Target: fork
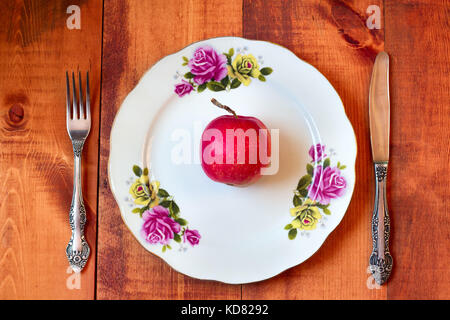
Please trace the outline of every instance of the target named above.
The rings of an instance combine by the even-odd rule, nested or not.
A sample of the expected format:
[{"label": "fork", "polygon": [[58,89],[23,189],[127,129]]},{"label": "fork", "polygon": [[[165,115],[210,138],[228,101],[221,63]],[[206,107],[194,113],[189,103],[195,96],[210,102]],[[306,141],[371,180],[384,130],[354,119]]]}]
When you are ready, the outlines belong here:
[{"label": "fork", "polygon": [[69,216],[69,221],[72,232],[70,240],[66,248],[66,254],[71,267],[76,272],[81,272],[87,261],[90,253],[90,249],[84,235],[84,228],[86,221],[86,212],[83,200],[81,185],[81,159],[84,143],[90,131],[91,123],[89,88],[89,72],[87,72],[86,79],[86,111],[84,113],[81,75],[79,71],[79,105],[77,102],[77,97],[75,79],[74,73],[72,71],[72,98],[73,104],[71,109],[70,88],[69,75],[66,70],[66,84],[67,88],[66,97],[66,120],[67,130],[73,146],[74,158],[74,174],[73,193]]}]

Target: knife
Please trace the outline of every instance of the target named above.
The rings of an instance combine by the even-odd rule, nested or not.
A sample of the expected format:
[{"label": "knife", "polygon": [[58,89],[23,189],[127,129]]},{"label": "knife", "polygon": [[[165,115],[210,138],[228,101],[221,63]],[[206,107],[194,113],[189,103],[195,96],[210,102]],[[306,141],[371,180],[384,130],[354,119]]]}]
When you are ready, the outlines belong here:
[{"label": "knife", "polygon": [[392,270],[393,260],[389,250],[390,222],[386,198],[386,185],[389,155],[389,138],[390,116],[389,83],[389,55],[385,52],[380,52],[377,56],[374,65],[370,84],[369,99],[370,136],[371,138],[372,154],[375,172],[375,198],[374,209],[372,219],[372,233],[373,249],[369,261],[370,269],[377,284],[381,285],[385,283],[389,277]]}]

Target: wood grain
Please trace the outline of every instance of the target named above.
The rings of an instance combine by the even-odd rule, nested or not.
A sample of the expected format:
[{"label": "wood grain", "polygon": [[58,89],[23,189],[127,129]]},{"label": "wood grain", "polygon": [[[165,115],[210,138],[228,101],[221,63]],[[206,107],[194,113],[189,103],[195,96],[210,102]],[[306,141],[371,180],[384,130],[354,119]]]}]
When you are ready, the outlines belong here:
[{"label": "wood grain", "polygon": [[106,1],[104,4],[103,80],[102,93],[100,168],[98,256],[98,285],[97,298],[103,299],[240,299],[242,287],[222,284],[216,282],[195,280],[174,271],[159,258],[148,253],[134,238],[123,222],[108,184],[107,169],[110,130],[115,114],[126,95],[136,84],[145,71],[158,60],[168,54],[174,53],[192,42],[211,37],[229,35],[241,35],[242,2],[238,1],[224,1],[218,2],[197,0],[193,1]]},{"label": "wood grain", "polygon": [[[1,1],[0,14],[2,21],[0,25],[0,235],[0,299],[67,299],[94,298],[97,189],[99,92],[102,6],[100,2],[70,1]],[[88,212],[87,239],[92,249],[92,257],[79,280],[70,273],[64,250],[71,235],[68,217],[72,193],[73,155],[65,124],[65,70],[78,70],[90,70],[93,119],[92,131],[84,151],[83,191]],[[81,30],[67,30],[66,25],[66,8],[72,4],[80,5],[82,18]],[[80,285],[79,289],[69,287]]]},{"label": "wood grain", "polygon": [[[213,1],[191,0],[140,0],[70,1],[17,0],[0,2],[0,191],[0,299],[261,299],[450,299],[449,217],[450,121],[450,65],[449,2],[445,0],[428,1],[336,0],[286,0],[282,1],[244,0]],[[311,259],[267,281],[241,286],[192,279],[178,273],[140,246],[123,223],[108,184],[107,171],[110,132],[114,117],[124,98],[148,68],[161,58],[195,41],[218,36],[241,36],[280,43],[320,70],[329,80],[341,97],[356,134],[358,146],[355,193],[344,220]],[[369,83],[374,57],[383,48],[390,54],[391,125],[390,172],[388,194],[392,222],[391,249],[394,259],[394,270],[387,286],[376,289],[367,269],[371,246],[370,223],[374,192],[369,133],[368,104]],[[93,120],[91,133],[84,151],[83,191],[88,212],[87,238],[92,248],[92,256],[80,279],[69,273],[64,249],[69,239],[68,212],[72,191],[72,150],[65,128],[65,95],[64,71],[68,70],[90,70]],[[381,7],[382,25],[380,30],[369,30],[365,25],[369,4]],[[66,8],[73,4],[81,6],[81,30],[68,30]],[[97,194],[99,198],[98,231],[96,236]],[[97,236],[98,240],[97,269],[95,262]],[[101,115],[99,108],[101,83]]]},{"label": "wood grain", "polygon": [[373,178],[369,140],[368,101],[369,82],[374,58],[378,51],[383,49],[384,29],[369,31],[365,25],[367,7],[372,4],[379,5],[382,11],[383,6],[381,1],[359,1],[355,4],[338,1],[244,1],[244,20],[243,31],[244,37],[276,42],[290,49],[301,58],[314,66],[327,77],[341,97],[348,116],[354,127],[358,145],[358,153],[356,167],[356,185],[351,204],[342,222],[326,241],[320,250],[306,262],[283,273],[275,278],[262,282],[243,286],[243,299],[386,299],[386,288],[374,289],[371,277],[367,270],[371,244],[370,226],[371,212],[373,208]]},{"label": "wood grain", "polygon": [[394,268],[388,288],[388,299],[450,299],[450,245],[449,187],[450,153],[449,145],[450,137],[450,67],[449,63],[450,51],[450,3],[446,1],[418,1],[412,2],[403,0],[392,2],[386,1],[386,50],[391,56],[391,129],[390,176],[389,187],[392,234],[392,252],[394,259]]}]

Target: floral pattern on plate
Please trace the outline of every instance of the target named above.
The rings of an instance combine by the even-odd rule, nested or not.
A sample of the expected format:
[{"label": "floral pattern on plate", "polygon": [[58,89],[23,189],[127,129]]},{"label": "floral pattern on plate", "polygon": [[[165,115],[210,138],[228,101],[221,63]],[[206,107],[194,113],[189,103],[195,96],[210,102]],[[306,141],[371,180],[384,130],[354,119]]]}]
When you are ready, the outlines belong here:
[{"label": "floral pattern on plate", "polygon": [[341,171],[347,167],[339,162],[337,162],[336,166],[332,166],[330,158],[325,154],[326,150],[325,145],[317,144],[309,149],[309,154],[312,160],[308,163],[306,168],[307,174],[302,177],[299,181],[296,189],[294,192],[293,203],[294,207],[289,210],[294,219],[285,228],[288,232],[288,237],[292,240],[296,238],[299,229],[307,231],[316,229],[319,222],[323,219],[322,214],[329,215],[331,214],[329,207],[331,201],[344,195],[347,185],[346,179],[341,175]]},{"label": "floral pattern on plate", "polygon": [[139,214],[143,221],[140,233],[143,238],[149,243],[155,245],[162,245],[162,252],[173,248],[169,245],[174,241],[182,244],[186,243],[192,246],[198,245],[201,238],[200,234],[197,230],[189,229],[187,221],[180,217],[180,210],[173,198],[168,192],[160,187],[160,183],[155,180],[150,180],[148,168],[141,169],[139,166],[135,165],[133,171],[137,178],[131,186],[129,192],[134,200],[134,204],[140,206],[133,209],[132,213]]},{"label": "floral pattern on plate", "polygon": [[262,81],[266,81],[266,76],[270,75],[273,71],[271,67],[265,67],[260,70],[259,61],[251,54],[245,54],[246,49],[235,56],[234,48],[232,48],[226,53],[219,54],[215,49],[208,45],[204,45],[196,49],[191,60],[183,55],[183,66],[189,66],[189,71],[185,73],[181,82],[175,85],[175,92],[180,98],[194,91],[201,92],[207,88],[212,91],[216,92],[225,90],[236,89],[242,84],[248,86],[251,82],[253,78]]}]

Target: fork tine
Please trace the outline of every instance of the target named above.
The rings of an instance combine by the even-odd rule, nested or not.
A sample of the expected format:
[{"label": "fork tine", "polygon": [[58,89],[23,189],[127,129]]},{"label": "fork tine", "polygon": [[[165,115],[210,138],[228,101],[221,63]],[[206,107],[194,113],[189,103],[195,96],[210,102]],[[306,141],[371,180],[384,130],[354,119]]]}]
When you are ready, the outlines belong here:
[{"label": "fork tine", "polygon": [[86,84],[86,119],[90,120],[91,116],[90,109],[90,96],[89,79],[89,71],[87,71]]},{"label": "fork tine", "polygon": [[81,73],[79,70],[79,107],[80,119],[84,119],[84,114],[83,101],[82,84]]},{"label": "fork tine", "polygon": [[66,119],[67,121],[71,119],[71,115],[70,104],[71,103],[70,96],[70,84],[69,80],[68,71],[66,71]]},{"label": "fork tine", "polygon": [[78,108],[77,101],[76,86],[75,81],[74,72],[72,72],[73,90],[72,89],[73,97],[73,115],[72,119],[78,119]]}]

